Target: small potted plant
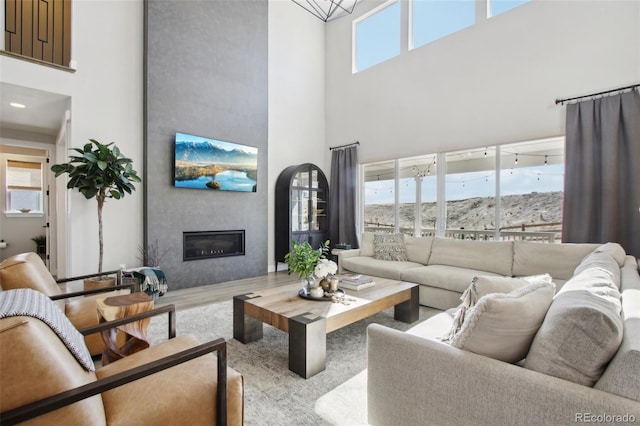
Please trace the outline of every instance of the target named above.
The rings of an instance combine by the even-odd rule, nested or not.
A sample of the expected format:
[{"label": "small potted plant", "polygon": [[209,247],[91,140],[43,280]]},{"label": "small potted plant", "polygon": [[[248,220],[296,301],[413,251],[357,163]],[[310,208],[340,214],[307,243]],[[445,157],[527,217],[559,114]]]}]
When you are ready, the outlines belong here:
[{"label": "small potted plant", "polygon": [[301,281],[302,287],[306,294],[309,294],[310,289],[316,286],[314,273],[320,259],[324,258],[329,246],[329,240],[327,240],[318,249],[314,249],[308,242],[298,243],[294,242],[291,251],[285,255],[285,259],[290,271],[297,273]]},{"label": "small potted plant", "polygon": [[70,156],[70,161],[66,163],[53,165],[51,169],[57,177],[65,173],[69,175],[67,189],[76,189],[87,199],[95,198],[97,202],[99,250],[98,272],[103,273],[103,256],[104,252],[102,210],[107,199],[119,200],[127,194],[131,194],[135,189],[133,182],[142,182],[132,165],[132,160],[124,156],[113,142],[108,144],[103,144],[94,139],[90,139],[90,143],[85,144],[82,148],[71,148],[80,155]]},{"label": "small potted plant", "polygon": [[39,236],[33,237],[31,240],[35,242],[36,246],[36,253],[41,256],[45,254],[46,252],[46,237],[45,235],[41,235]]}]

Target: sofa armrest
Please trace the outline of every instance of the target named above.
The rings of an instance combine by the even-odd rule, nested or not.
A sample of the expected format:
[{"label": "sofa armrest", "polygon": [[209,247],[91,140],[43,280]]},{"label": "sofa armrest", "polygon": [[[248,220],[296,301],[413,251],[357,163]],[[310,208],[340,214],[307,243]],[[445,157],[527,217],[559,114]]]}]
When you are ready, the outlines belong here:
[{"label": "sofa armrest", "polygon": [[352,257],[356,257],[360,255],[360,249],[351,249],[347,250],[343,250],[337,251],[338,263],[338,272],[339,274],[344,273],[344,270],[341,265],[342,265],[343,258],[344,259]]},{"label": "sofa armrest", "polygon": [[101,272],[95,273],[79,276],[65,278],[55,279],[56,283],[61,284],[74,281],[83,280],[88,278],[92,278],[100,276],[109,275],[116,275],[116,283],[122,283],[122,270],[113,270],[111,271]]},{"label": "sofa armrest", "polygon": [[102,287],[94,289],[75,292],[65,293],[49,296],[53,301],[58,300],[76,297],[80,296],[84,296],[96,294],[121,290],[129,289],[130,293],[134,293],[134,284],[122,284],[120,285],[110,286],[106,287]]},{"label": "sofa armrest", "polygon": [[475,424],[510,425],[517,424],[568,424],[583,421],[590,415],[631,415],[640,418],[640,409],[637,402],[621,397],[455,348],[441,342],[423,338],[375,324],[368,326],[368,412],[370,425],[401,424],[412,425],[423,424],[426,419],[438,419],[438,424],[445,425]]},{"label": "sofa armrest", "polygon": [[0,417],[2,425],[16,424],[47,413],[79,401],[115,388],[210,353],[216,352],[217,358],[217,414],[216,425],[226,425],[227,417],[227,391],[226,387],[227,375],[227,363],[226,342],[222,337],[212,341],[177,353],[96,381],[43,399],[2,413]]}]

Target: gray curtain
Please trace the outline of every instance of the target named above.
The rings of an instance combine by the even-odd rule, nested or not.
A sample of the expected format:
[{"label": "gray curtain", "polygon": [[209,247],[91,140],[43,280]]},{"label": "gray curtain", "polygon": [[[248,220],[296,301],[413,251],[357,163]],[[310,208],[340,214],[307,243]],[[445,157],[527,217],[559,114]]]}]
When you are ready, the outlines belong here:
[{"label": "gray curtain", "polygon": [[354,248],[359,247],[356,227],[357,195],[357,168],[358,164],[357,153],[357,145],[333,149],[332,154],[329,199],[329,233],[332,246],[339,243],[349,244]]},{"label": "gray curtain", "polygon": [[640,257],[640,95],[635,89],[634,91],[568,105],[566,113],[566,156],[563,219],[563,242],[619,242],[628,254]]}]

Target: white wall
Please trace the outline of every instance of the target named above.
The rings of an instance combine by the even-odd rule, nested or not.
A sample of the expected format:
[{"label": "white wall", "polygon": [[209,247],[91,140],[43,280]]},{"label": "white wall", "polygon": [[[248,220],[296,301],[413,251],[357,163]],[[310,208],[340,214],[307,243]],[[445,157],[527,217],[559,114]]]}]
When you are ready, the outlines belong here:
[{"label": "white wall", "polygon": [[[619,0],[603,1],[533,1],[492,19],[483,19],[474,26],[355,74],[351,73],[351,19],[338,20],[327,27],[327,97],[327,142],[360,140],[359,159],[364,162],[549,137],[564,134],[564,108],[553,103],[556,98],[576,96],[636,83],[640,80],[640,2]],[[381,2],[360,2],[352,18],[362,15]]]},{"label": "white wall", "polygon": [[308,162],[317,164],[328,176],[330,164],[326,162],[325,127],[325,27],[324,23],[290,1],[278,0],[269,0],[269,108],[268,137],[269,141],[268,178],[269,184],[268,215],[269,232],[268,243],[268,263],[270,271],[275,270],[274,253],[274,215],[275,183],[280,172],[288,166]]},{"label": "white wall", "polygon": [[[103,142],[115,141],[125,155],[133,159],[136,170],[142,175],[143,147],[142,143],[143,51],[143,0],[116,1],[112,0],[74,0],[72,12],[73,31],[72,56],[78,71],[71,73],[0,55],[0,77],[5,82],[71,96],[71,146],[83,146],[91,137]],[[117,269],[120,264],[137,264],[138,246],[142,244],[142,188],[140,184],[136,193],[118,201],[109,201],[104,210],[105,249],[104,270]],[[98,246],[96,200],[85,200],[78,192],[70,192],[68,220],[70,237],[65,265],[57,269],[69,276],[97,271],[98,261]],[[61,262],[65,260],[65,256],[60,255]]]}]

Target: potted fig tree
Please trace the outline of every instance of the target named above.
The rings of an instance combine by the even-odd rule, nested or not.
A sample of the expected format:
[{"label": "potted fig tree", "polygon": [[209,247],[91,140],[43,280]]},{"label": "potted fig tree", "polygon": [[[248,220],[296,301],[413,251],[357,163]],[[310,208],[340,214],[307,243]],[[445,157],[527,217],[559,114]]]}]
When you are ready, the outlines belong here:
[{"label": "potted fig tree", "polygon": [[127,194],[131,194],[135,189],[133,182],[141,182],[140,178],[133,168],[132,160],[124,156],[114,142],[107,144],[103,144],[94,139],[90,139],[90,143],[85,144],[82,148],[71,148],[79,155],[72,155],[67,163],[53,165],[51,169],[57,177],[67,172],[69,179],[67,185],[67,189],[76,189],[87,199],[95,198],[97,202],[99,251],[98,273],[103,273],[103,256],[104,252],[103,231],[103,208],[107,199],[119,200]]}]

